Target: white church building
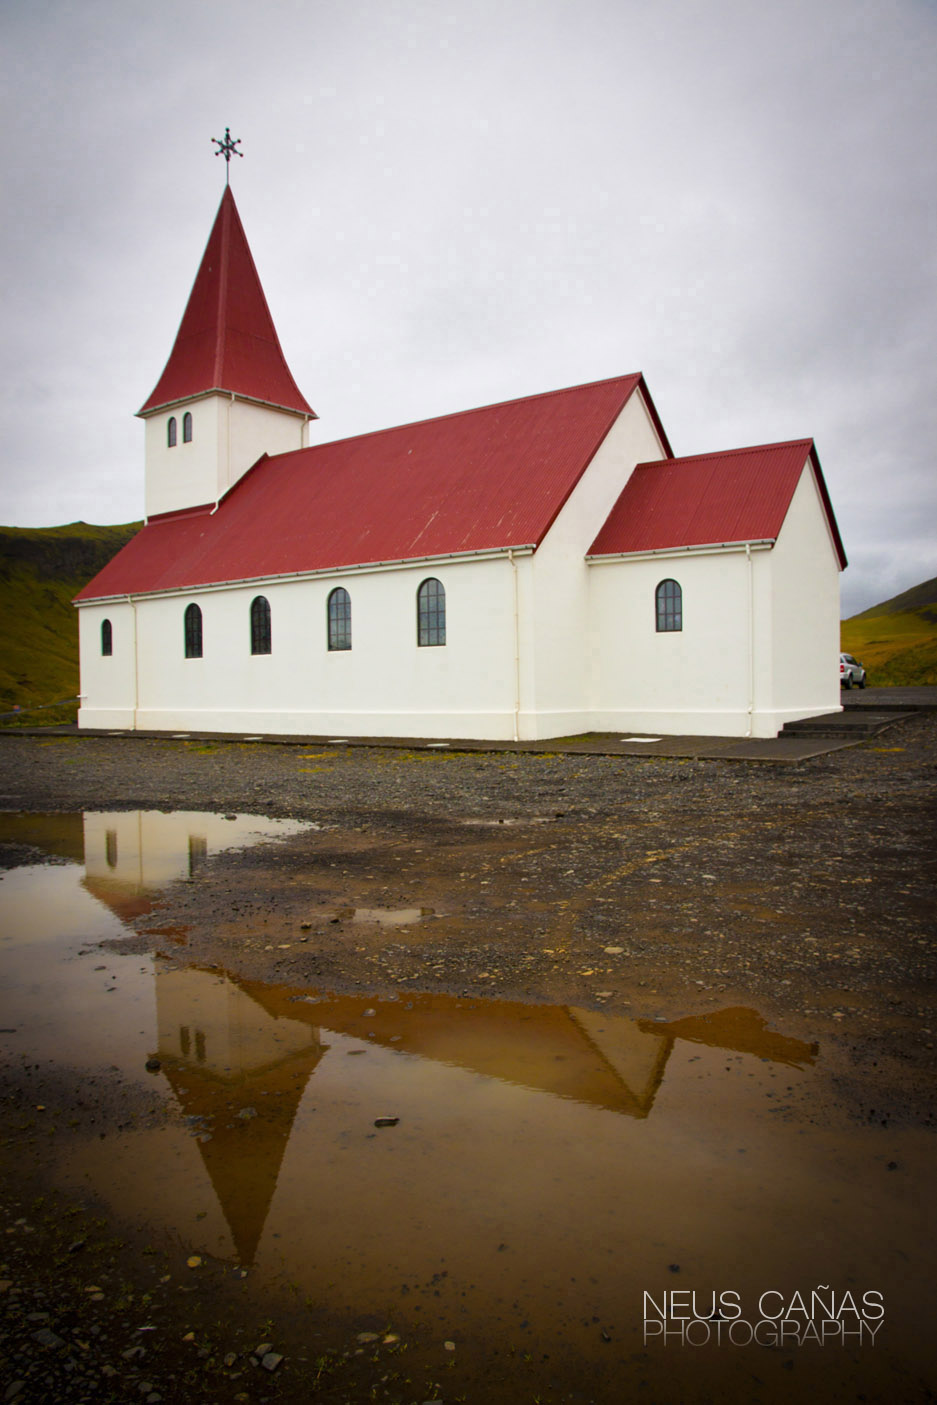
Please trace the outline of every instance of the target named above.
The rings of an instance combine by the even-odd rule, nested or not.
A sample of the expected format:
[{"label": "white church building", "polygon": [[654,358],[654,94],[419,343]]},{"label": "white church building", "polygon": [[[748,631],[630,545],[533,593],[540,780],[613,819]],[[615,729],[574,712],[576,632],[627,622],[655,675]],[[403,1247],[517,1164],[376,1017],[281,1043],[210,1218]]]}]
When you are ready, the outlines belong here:
[{"label": "white church building", "polygon": [[839,709],[839,572],[847,563],[816,452],[811,439],[675,458],[642,375],[632,374],[341,440],[309,445],[313,413],[286,365],[231,191],[226,188],[168,363],[139,413],[145,422],[146,524],[78,596],[83,728],[457,739],[533,740],[592,731],[771,737],[788,721]]}]

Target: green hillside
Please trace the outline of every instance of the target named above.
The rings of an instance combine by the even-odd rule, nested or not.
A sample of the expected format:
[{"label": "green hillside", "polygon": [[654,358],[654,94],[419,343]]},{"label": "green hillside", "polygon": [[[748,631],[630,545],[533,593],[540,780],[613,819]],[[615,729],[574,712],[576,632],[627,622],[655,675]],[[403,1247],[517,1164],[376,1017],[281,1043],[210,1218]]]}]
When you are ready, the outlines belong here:
[{"label": "green hillside", "polygon": [[937,684],[937,578],[934,578],[841,622],[841,648],[856,656],[866,668],[870,685],[904,685]]},{"label": "green hillside", "polygon": [[[35,529],[0,527],[0,712],[9,712],[13,707],[32,709],[77,696],[79,684],[77,614],[70,600],[139,529],[139,523],[100,527],[79,522],[53,528]],[[27,713],[21,721],[35,724],[74,719],[75,703],[66,708]]]}]

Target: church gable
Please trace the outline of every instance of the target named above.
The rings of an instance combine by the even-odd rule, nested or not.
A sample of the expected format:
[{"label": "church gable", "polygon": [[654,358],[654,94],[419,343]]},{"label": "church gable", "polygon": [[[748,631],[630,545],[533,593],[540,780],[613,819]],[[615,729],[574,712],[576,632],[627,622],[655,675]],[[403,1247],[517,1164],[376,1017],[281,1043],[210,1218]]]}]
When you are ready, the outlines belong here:
[{"label": "church gable", "polygon": [[811,464],[841,570],[847,563],[813,442],[805,440],[705,454],[637,465],[589,550],[590,560],[626,555],[749,543],[770,543],[776,541],[806,464]]}]

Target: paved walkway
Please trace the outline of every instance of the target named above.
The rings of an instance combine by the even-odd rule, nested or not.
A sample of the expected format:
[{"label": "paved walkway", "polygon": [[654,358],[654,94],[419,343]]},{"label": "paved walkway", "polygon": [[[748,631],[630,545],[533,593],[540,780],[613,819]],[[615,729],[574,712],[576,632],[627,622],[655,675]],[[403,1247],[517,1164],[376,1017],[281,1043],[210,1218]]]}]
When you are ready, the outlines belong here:
[{"label": "paved walkway", "polygon": [[766,739],[701,736],[656,736],[591,733],[573,737],[520,742],[467,739],[434,740],[417,737],[338,738],[326,735],[299,735],[220,733],[204,731],[181,732],[79,729],[75,725],[23,728],[0,728],[0,738],[14,736],[50,737],[57,736],[208,741],[233,744],[254,743],[300,746],[337,746],[491,753],[556,753],[786,762],[800,761],[854,746],[888,728],[914,712],[937,711],[937,686],[909,688],[874,688],[842,690],[843,710],[796,723],[797,734]]}]

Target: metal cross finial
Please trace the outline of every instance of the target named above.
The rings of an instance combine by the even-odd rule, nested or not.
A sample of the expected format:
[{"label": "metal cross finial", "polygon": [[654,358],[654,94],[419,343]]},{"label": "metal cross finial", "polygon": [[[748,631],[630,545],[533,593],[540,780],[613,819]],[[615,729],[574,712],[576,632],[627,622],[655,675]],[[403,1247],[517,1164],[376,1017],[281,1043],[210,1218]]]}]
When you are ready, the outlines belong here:
[{"label": "metal cross finial", "polygon": [[226,162],[226,186],[229,182],[229,173],[230,161],[232,154],[243,157],[243,153],[236,148],[240,145],[241,139],[230,139],[230,129],[226,126],[224,142],[215,138],[211,139],[217,148],[215,155],[223,154]]}]

